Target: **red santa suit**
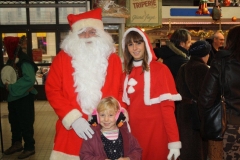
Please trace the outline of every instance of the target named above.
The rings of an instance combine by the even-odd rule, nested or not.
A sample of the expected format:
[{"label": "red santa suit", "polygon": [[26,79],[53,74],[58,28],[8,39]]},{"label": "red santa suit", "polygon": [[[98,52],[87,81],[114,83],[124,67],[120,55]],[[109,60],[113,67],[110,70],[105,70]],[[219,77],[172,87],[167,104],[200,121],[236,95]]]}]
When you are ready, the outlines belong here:
[{"label": "red santa suit", "polygon": [[174,103],[175,100],[181,100],[181,96],[177,93],[174,81],[170,71],[164,64],[157,62],[153,52],[152,47],[148,38],[142,31],[136,28],[130,28],[124,33],[122,45],[124,51],[125,43],[125,38],[127,34],[131,31],[135,31],[139,33],[143,38],[145,43],[148,56],[149,71],[143,71],[142,66],[142,61],[133,62],[133,66],[132,71],[128,74],[124,74],[123,78],[123,95],[122,99],[127,105],[127,109],[129,116],[129,123],[131,127],[131,131],[138,141],[143,150],[142,160],[166,160],[170,149],[177,149],[181,148],[181,143],[179,140],[179,136],[177,124],[175,118],[174,112],[175,108]]},{"label": "red santa suit", "polygon": [[[79,118],[82,117],[88,120],[88,113],[83,109],[79,100],[79,94],[76,90],[76,84],[79,79],[73,76],[78,68],[74,67],[73,62],[73,57],[68,53],[62,50],[57,55],[54,59],[51,66],[45,86],[47,98],[50,104],[58,116],[59,120],[58,118],[56,125],[56,133],[54,141],[54,147],[50,159],[55,160],[80,160],[79,156],[82,140],[71,127],[73,122]],[[120,80],[122,73],[122,65],[120,59],[117,54],[111,53],[106,61],[108,62],[106,72],[104,83],[101,87],[100,85],[101,91],[99,95],[99,100],[104,97],[108,96],[119,97]],[[86,26],[80,24],[76,24],[81,28]],[[94,19],[90,24],[92,23],[96,24]],[[72,29],[77,26],[71,25]],[[89,22],[89,19],[86,20]],[[95,77],[96,79],[99,77]],[[100,14],[101,17],[101,11]]]}]

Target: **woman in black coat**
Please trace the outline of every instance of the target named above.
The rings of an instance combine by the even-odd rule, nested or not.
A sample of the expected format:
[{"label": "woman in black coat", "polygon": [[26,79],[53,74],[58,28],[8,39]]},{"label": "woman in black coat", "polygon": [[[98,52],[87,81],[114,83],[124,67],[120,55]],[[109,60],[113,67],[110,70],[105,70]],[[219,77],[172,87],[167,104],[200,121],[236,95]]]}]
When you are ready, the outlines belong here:
[{"label": "woman in black coat", "polygon": [[211,46],[207,41],[197,41],[189,48],[190,59],[187,63],[181,66],[178,73],[176,80],[176,84],[178,91],[182,97],[182,101],[177,105],[176,110],[176,114],[182,146],[180,157],[181,160],[206,160],[207,156],[207,142],[203,141],[200,134],[200,125],[198,111],[197,106],[197,102],[204,78],[206,74],[210,67],[206,64],[208,60]]},{"label": "woman in black coat", "polygon": [[[217,53],[215,59],[212,61],[210,70],[208,72],[203,83],[203,86],[198,100],[200,108],[203,112],[204,108],[208,108],[213,107],[216,101],[219,101],[221,92],[221,87],[224,87],[224,94],[226,106],[230,114],[227,114],[228,124],[229,124],[226,132],[223,138],[227,141],[231,140],[231,144],[228,141],[224,149],[224,160],[240,159],[240,155],[239,151],[240,145],[239,139],[240,133],[239,134],[240,126],[240,75],[240,41],[239,37],[240,33],[240,25],[238,25],[233,27],[229,30],[226,42],[226,50],[222,50]],[[223,149],[222,141],[220,141],[220,145],[214,149],[213,156],[218,160],[222,157]],[[222,59],[225,63],[224,70],[225,74],[224,75],[224,80],[225,82],[223,86],[220,85],[221,65]],[[217,143],[217,141],[211,141]],[[217,159],[216,157],[220,155]]]}]

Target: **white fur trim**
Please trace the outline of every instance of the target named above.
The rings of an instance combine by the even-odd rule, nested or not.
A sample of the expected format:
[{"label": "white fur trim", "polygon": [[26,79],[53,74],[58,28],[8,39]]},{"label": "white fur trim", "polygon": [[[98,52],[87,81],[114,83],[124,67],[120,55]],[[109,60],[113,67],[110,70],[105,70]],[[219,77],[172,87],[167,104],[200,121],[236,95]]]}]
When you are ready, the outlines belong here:
[{"label": "white fur trim", "polygon": [[151,82],[150,77],[150,71],[147,72],[146,70],[144,73],[144,99],[145,105],[151,105],[152,104],[150,98],[150,80]]},{"label": "white fur trim", "polygon": [[127,105],[130,105],[130,99],[129,99],[126,91],[128,80],[128,75],[127,75],[124,81],[123,95],[122,99],[124,103],[125,102]]},{"label": "white fur trim", "polygon": [[142,62],[144,61],[140,60],[142,61],[136,61],[138,62],[133,61],[133,64],[135,67],[142,66]]},{"label": "white fur trim", "polygon": [[71,126],[74,121],[79,118],[83,116],[82,115],[79,110],[75,109],[72,110],[63,118],[62,123],[67,130],[71,129]]},{"label": "white fur trim", "polygon": [[168,143],[168,149],[180,149],[182,146],[180,141],[176,141],[178,142],[172,142]]},{"label": "white fur trim", "polygon": [[72,26],[72,32],[76,32],[83,28],[91,27],[97,29],[104,30],[103,22],[101,20],[97,19],[90,18],[88,19],[83,19],[78,21],[73,24],[72,24],[71,28]]},{"label": "white fur trim", "polygon": [[159,103],[165,100],[175,101],[179,101],[183,99],[182,98],[180,94],[173,94],[175,95],[168,93],[164,94],[163,94],[158,97],[151,99],[151,104],[154,104]]},{"label": "white fur trim", "polygon": [[50,160],[80,160],[80,157],[79,156],[69,155],[65,153],[53,150],[50,156]]},{"label": "white fur trim", "polygon": [[129,132],[131,132],[131,128],[128,122],[126,122],[127,126]]},{"label": "white fur trim", "polygon": [[[165,100],[175,101],[179,101],[183,99],[182,98],[181,95],[177,93],[177,94],[166,93],[161,95],[158,96],[160,97],[156,97],[151,99],[150,96],[150,72],[144,72],[144,101],[145,105],[150,105],[160,103]],[[130,101],[128,97],[127,92],[128,79],[128,75],[127,75],[124,81],[123,95],[122,100],[128,105],[130,105]],[[131,92],[130,87],[129,86],[128,94],[130,89],[130,93]]]},{"label": "white fur trim", "polygon": [[149,44],[151,43],[147,40],[145,33],[140,30],[141,29],[135,28],[129,28],[124,34],[122,40],[122,48],[124,52],[125,46],[125,42],[126,36],[129,32],[133,31],[137,32],[142,36],[145,43],[146,48],[148,55],[148,59],[149,57],[148,62],[149,65],[152,60],[152,52],[151,52]]},{"label": "white fur trim", "polygon": [[125,108],[121,107],[121,109],[122,109],[124,114],[126,118],[125,121],[128,122],[129,122],[129,116],[127,110]]},{"label": "white fur trim", "polygon": [[177,101],[182,100],[182,98],[180,94],[174,94],[174,95],[170,93],[166,93],[164,94],[158,96],[160,97],[156,97],[151,99],[150,96],[150,83],[151,85],[150,80],[151,82],[150,75],[150,71],[148,72],[145,71],[144,74],[144,101],[146,105],[150,105],[160,103],[165,100]]}]

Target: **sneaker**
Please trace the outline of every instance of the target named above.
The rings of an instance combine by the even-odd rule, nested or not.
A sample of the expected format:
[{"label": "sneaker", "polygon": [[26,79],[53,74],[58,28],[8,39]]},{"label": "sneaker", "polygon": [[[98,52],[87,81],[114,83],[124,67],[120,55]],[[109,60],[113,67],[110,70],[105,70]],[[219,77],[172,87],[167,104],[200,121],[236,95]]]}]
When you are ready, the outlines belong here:
[{"label": "sneaker", "polygon": [[22,143],[20,142],[15,142],[11,147],[4,151],[4,154],[7,155],[13,154],[13,153],[22,151],[23,149]]},{"label": "sneaker", "polygon": [[34,154],[35,154],[35,150],[29,151],[24,150],[18,157],[18,159],[24,159]]}]

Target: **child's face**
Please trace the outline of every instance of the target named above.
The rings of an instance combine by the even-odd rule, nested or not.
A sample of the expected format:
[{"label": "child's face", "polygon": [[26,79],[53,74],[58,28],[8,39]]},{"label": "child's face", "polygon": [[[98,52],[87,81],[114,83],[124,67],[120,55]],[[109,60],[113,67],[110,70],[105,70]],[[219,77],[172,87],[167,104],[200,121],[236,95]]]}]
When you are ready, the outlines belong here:
[{"label": "child's face", "polygon": [[116,116],[116,112],[113,110],[107,110],[103,111],[99,113],[99,117],[100,125],[102,126],[102,130],[106,131],[110,131],[116,129],[117,129],[116,121],[115,116]]}]

